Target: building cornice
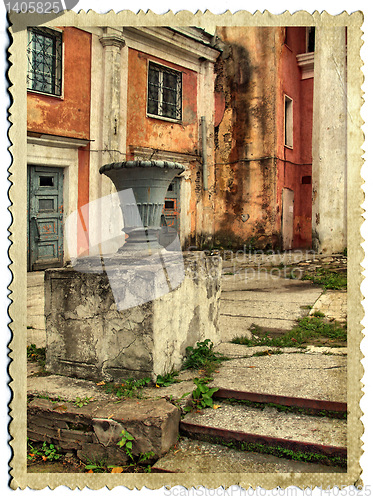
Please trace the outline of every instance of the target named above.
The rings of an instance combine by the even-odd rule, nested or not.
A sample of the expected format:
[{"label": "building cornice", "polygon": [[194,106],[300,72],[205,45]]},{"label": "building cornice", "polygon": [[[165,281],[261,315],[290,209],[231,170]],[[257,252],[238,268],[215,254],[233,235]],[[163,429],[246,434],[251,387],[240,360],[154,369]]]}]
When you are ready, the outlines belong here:
[{"label": "building cornice", "polygon": [[301,70],[302,77],[302,81],[304,79],[314,78],[314,52],[310,52],[310,53],[299,54],[296,56],[297,58],[298,65]]},{"label": "building cornice", "polygon": [[202,60],[214,63],[220,54],[220,51],[202,42],[188,36],[184,36],[182,33],[164,28],[154,27],[143,27],[139,28],[133,27],[124,27],[123,34],[127,41],[127,45],[130,47],[132,41],[151,47],[160,47],[167,53],[175,56],[183,60],[189,61],[195,64],[200,64]]}]

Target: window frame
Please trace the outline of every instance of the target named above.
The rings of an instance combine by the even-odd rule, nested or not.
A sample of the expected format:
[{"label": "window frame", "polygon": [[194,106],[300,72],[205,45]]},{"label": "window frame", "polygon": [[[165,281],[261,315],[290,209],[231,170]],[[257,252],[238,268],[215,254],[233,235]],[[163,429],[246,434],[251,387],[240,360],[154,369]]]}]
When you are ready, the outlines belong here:
[{"label": "window frame", "polygon": [[[182,86],[183,75],[182,71],[175,69],[160,63],[148,60],[147,83],[146,108],[146,117],[158,119],[175,123],[182,123],[183,99],[183,84]],[[151,65],[159,69],[163,79],[163,75],[166,71],[177,76],[176,89],[176,115],[179,111],[180,118],[173,118],[165,115],[159,114],[154,114],[149,112],[149,89],[150,81],[149,83],[150,69]],[[158,96],[164,97],[162,92],[163,86],[159,85]],[[161,108],[162,104],[162,99],[158,100],[158,112]]]},{"label": "window frame", "polygon": [[[63,30],[57,28],[33,27],[29,27],[28,30],[27,57],[27,80],[26,84],[27,88],[27,92],[35,93],[59,99],[64,99],[64,80],[63,76],[64,72],[64,49]],[[38,32],[47,36],[54,37],[56,42],[59,46],[57,50],[59,50],[60,56],[59,61],[56,57],[55,66],[55,80],[53,92],[48,92],[29,87],[32,83],[33,79],[29,77],[33,71],[29,55],[30,51],[29,46],[31,42],[31,32]],[[58,89],[60,93],[57,93]]]},{"label": "window frame", "polygon": [[284,95],[284,146],[292,150],[294,146],[294,102],[292,98],[285,94]]}]

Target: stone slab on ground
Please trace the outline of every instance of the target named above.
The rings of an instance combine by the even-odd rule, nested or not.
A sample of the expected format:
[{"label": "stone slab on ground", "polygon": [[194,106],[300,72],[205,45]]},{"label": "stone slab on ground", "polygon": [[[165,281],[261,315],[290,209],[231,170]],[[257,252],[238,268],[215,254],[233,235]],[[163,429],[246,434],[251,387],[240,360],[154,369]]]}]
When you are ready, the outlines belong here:
[{"label": "stone slab on ground", "polygon": [[126,462],[128,458],[118,445],[123,430],[128,431],[134,437],[132,452],[135,457],[142,453],[153,452],[155,458],[162,456],[176,443],[179,429],[180,410],[173,405],[162,399],[157,401],[151,400],[124,400],[119,402],[93,401],[80,408],[69,402],[55,402],[43,399],[35,399],[28,404],[27,431],[31,440],[52,442],[60,446],[62,450],[76,450],[79,458],[98,461],[104,458],[115,461],[115,466]]},{"label": "stone slab on ground", "polygon": [[[341,402],[347,402],[347,357],[339,355],[328,355],[317,353],[285,353],[277,355],[243,358],[243,357],[225,361],[214,375],[213,385],[220,388],[251,392],[271,394],[282,396],[305,398]],[[217,346],[217,350],[221,350],[221,346]],[[266,350],[263,346],[260,350]]]},{"label": "stone slab on ground", "polygon": [[327,319],[334,320],[341,322],[347,321],[347,291],[345,290],[341,291],[337,290],[327,290],[319,298],[314,304],[310,314],[314,314],[316,312],[320,312],[324,314]]},{"label": "stone slab on ground", "polygon": [[161,458],[154,464],[154,468],[160,468],[175,472],[190,473],[302,473],[342,473],[346,471],[342,467],[329,466],[313,463],[305,463],[276,457],[271,455],[235,450],[221,445],[204,442],[182,437],[178,442],[176,447],[171,449],[165,456]]},{"label": "stone slab on ground", "polygon": [[[82,399],[87,397],[97,400],[105,400],[105,401],[117,399],[113,395],[107,394],[101,389],[94,382],[75,378],[57,375],[51,375],[47,376],[29,376],[27,380],[27,394],[30,396],[41,396],[48,397],[52,399],[60,399],[66,401],[75,401],[78,397]],[[36,373],[34,370],[38,369],[31,365],[37,365],[30,362],[29,375],[32,375]]]},{"label": "stone slab on ground", "polygon": [[184,423],[194,424],[257,435],[316,444],[326,446],[347,447],[347,422],[341,419],[282,412],[273,407],[266,407],[262,409],[238,404],[233,405],[221,402],[216,409],[206,408],[200,411],[187,414],[183,420]]}]

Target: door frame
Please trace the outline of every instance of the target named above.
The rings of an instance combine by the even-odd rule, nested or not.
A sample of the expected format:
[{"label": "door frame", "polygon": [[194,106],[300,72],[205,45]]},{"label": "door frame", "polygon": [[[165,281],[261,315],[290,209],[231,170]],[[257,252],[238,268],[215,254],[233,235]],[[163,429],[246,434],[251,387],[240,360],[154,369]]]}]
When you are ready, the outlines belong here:
[{"label": "door frame", "polygon": [[[64,264],[64,237],[63,224],[64,202],[64,167],[55,167],[43,165],[28,164],[27,167],[27,265],[28,271],[35,271],[47,269],[49,267],[62,267]],[[37,263],[32,261],[32,239],[34,234],[34,230],[32,224],[33,217],[36,213],[43,219],[43,214],[40,215],[40,211],[35,206],[38,196],[41,201],[43,196],[56,196],[56,208],[49,217],[55,219],[57,227],[57,252],[58,260],[42,262]],[[58,182],[53,194],[47,191],[44,195],[42,191],[35,195],[33,189],[34,175],[46,173],[45,178],[48,174],[56,175]],[[35,219],[38,232],[39,230],[38,220]],[[45,212],[44,218],[48,218],[48,212]]]}]

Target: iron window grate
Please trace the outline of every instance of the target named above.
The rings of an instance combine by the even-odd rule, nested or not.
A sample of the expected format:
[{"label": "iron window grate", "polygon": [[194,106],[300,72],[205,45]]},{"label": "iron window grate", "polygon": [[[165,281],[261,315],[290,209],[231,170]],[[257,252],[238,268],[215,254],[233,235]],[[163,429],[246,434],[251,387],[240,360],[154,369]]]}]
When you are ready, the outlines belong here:
[{"label": "iron window grate", "polygon": [[172,119],[180,121],[182,118],[182,74],[178,71],[149,62],[148,85],[148,97],[147,110],[148,114]]},{"label": "iron window grate", "polygon": [[61,96],[62,92],[62,34],[53,30],[45,28],[32,28],[28,30],[28,39],[27,54],[28,60],[27,89],[37,91],[57,96]]}]

